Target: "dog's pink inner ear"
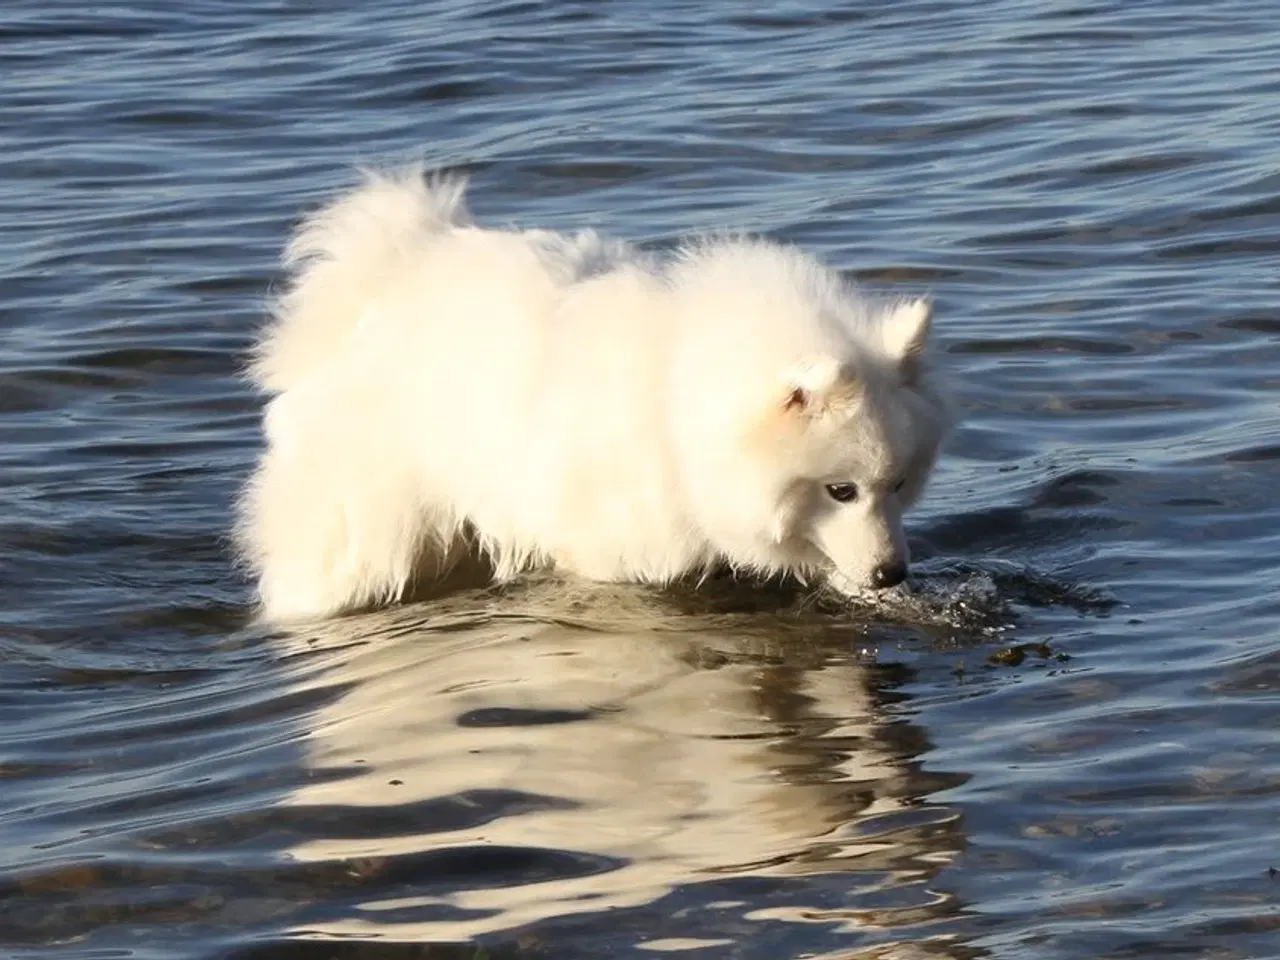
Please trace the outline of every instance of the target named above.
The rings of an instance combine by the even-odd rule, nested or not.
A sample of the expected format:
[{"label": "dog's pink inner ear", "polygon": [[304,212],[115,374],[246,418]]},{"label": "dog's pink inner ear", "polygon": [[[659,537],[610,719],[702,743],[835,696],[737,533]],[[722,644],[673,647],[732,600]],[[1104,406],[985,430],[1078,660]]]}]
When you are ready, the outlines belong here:
[{"label": "dog's pink inner ear", "polygon": [[809,399],[808,393],[801,387],[796,386],[791,389],[787,396],[783,406],[785,410],[792,411],[801,411],[808,405]]},{"label": "dog's pink inner ear", "polygon": [[786,379],[787,391],[784,397],[783,408],[788,411],[816,413],[823,409],[841,378],[839,363],[830,357],[818,357],[796,365],[790,370]]}]

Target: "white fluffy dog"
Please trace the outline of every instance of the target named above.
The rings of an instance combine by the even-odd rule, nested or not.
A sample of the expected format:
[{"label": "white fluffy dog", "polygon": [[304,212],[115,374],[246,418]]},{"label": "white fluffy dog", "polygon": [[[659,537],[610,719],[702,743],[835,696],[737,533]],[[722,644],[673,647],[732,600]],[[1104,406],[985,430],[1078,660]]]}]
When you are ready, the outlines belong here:
[{"label": "white fluffy dog", "polygon": [[462,180],[425,180],[417,170],[374,176],[305,222],[288,250],[295,277],[257,349],[252,375],[271,399],[265,413],[266,450],[240,504],[239,541],[257,576],[265,615],[273,619],[316,617],[398,600],[412,583],[444,574],[463,555],[484,560],[500,580],[540,566],[592,579],[663,583],[723,566],[761,574],[825,575],[846,591],[893,586],[906,578],[908,558],[901,517],[926,482],[951,417],[924,360],[931,313],[927,302],[869,303],[832,271],[797,250],[755,239],[703,239],[664,261],[589,231],[574,235],[479,228],[465,214]]}]

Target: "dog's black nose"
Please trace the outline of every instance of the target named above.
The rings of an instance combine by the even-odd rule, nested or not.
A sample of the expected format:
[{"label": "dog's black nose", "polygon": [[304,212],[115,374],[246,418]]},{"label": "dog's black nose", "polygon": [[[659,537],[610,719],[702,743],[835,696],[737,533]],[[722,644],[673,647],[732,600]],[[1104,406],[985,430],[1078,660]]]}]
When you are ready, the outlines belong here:
[{"label": "dog's black nose", "polygon": [[907,568],[906,564],[900,562],[878,566],[871,572],[871,586],[877,590],[890,588],[903,582],[907,577]]}]

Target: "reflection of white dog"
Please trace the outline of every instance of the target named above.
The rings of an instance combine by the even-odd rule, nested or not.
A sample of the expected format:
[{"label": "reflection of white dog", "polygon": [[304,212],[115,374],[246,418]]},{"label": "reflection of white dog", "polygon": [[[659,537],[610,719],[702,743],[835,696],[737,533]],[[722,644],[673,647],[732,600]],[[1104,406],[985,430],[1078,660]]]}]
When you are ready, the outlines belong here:
[{"label": "reflection of white dog", "polygon": [[[281,806],[302,808],[287,858],[346,872],[366,863],[375,875],[348,900],[360,905],[307,923],[327,936],[368,936],[373,930],[390,940],[459,941],[526,927],[545,919],[652,903],[680,888],[686,905],[707,900],[690,885],[730,877],[839,873],[852,901],[865,887],[920,890],[929,873],[955,853],[956,834],[940,826],[950,811],[917,805],[909,822],[895,816],[917,789],[902,753],[904,725],[887,741],[863,668],[831,652],[849,649],[851,633],[822,654],[782,622],[770,622],[758,647],[743,630],[686,618],[679,629],[654,629],[644,610],[595,606],[572,613],[553,599],[531,605],[538,615],[579,617],[608,625],[608,632],[527,621],[484,622],[484,603],[461,602],[450,630],[413,632],[409,615],[388,614],[357,626],[321,625],[299,634],[298,644],[324,660],[329,695],[307,724],[306,763],[313,772]],[[503,850],[512,866],[493,883],[475,884],[471,874],[432,873],[433,855],[476,856]],[[420,896],[378,881],[377,873],[400,862],[426,872]],[[810,650],[808,662],[768,667],[766,651],[774,645]],[[344,830],[306,810],[334,811],[357,828]],[[506,610],[520,617],[530,606],[510,597]],[[736,910],[741,924],[761,903],[745,903]],[[315,639],[337,650],[315,654]]]},{"label": "reflection of white dog", "polygon": [[501,578],[544,565],[594,579],[663,582],[721,565],[764,573],[829,573],[850,588],[893,586],[907,575],[901,512],[919,495],[932,466],[948,417],[923,360],[931,312],[923,300],[879,306],[862,300],[835,274],[799,251],[756,240],[718,240],[692,244],[667,264],[599,236],[487,230],[469,225],[460,181],[425,182],[413,173],[372,178],[306,222],[289,251],[298,275],[258,349],[253,375],[272,398],[265,419],[267,450],[243,501],[240,532],[268,617],[318,616],[397,599],[415,577],[445,569],[466,548],[478,550]]}]

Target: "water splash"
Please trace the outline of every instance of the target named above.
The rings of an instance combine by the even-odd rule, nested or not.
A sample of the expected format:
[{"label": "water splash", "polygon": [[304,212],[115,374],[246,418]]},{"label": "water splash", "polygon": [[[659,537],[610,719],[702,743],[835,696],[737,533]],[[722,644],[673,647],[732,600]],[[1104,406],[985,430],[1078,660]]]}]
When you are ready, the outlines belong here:
[{"label": "water splash", "polygon": [[849,609],[872,620],[926,628],[942,628],[966,634],[995,637],[1017,625],[1020,609],[1064,607],[1082,615],[1106,615],[1118,602],[1107,590],[1011,561],[987,560],[980,563],[952,560],[932,560],[917,564],[909,587],[887,591],[844,596],[828,588],[815,600],[822,610]]}]

